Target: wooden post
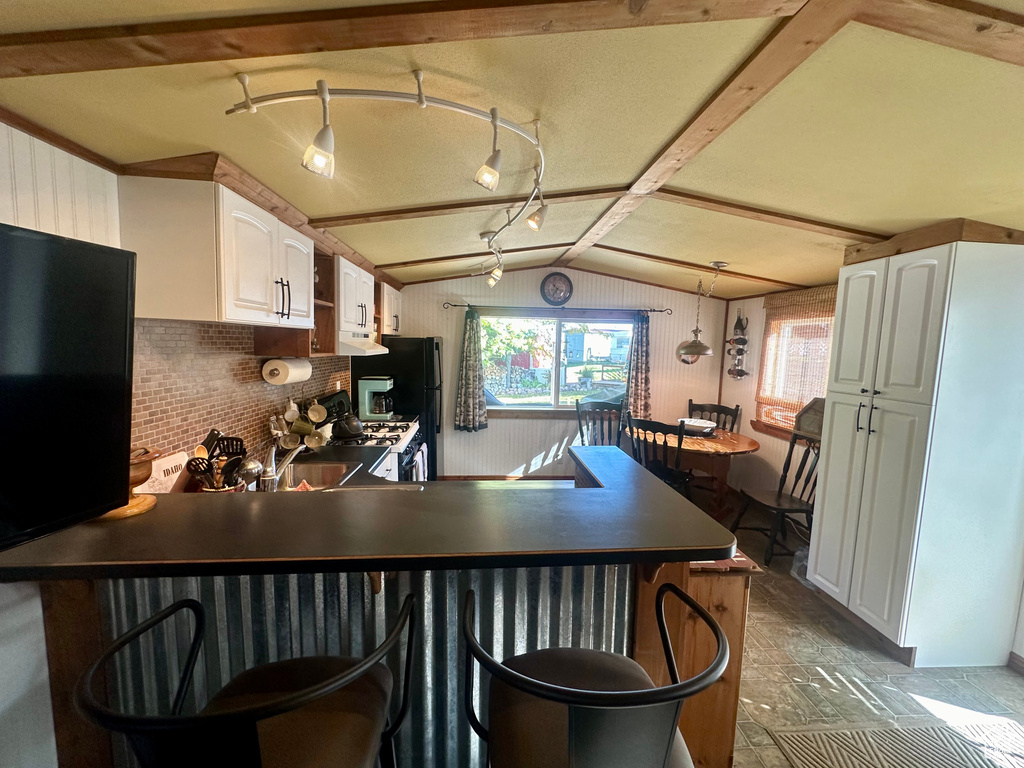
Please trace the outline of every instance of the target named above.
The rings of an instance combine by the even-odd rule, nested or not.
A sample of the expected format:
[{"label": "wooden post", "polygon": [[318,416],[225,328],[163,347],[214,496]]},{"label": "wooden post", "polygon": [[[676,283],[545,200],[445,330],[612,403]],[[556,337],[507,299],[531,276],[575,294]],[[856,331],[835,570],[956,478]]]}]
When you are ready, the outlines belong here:
[{"label": "wooden post", "polygon": [[[53,715],[59,768],[113,768],[112,740],[109,733],[87,721],[74,707],[73,698],[74,687],[89,665],[101,655],[103,648],[102,626],[94,581],[51,581],[40,583]],[[104,679],[101,673],[96,679],[103,694]]]}]

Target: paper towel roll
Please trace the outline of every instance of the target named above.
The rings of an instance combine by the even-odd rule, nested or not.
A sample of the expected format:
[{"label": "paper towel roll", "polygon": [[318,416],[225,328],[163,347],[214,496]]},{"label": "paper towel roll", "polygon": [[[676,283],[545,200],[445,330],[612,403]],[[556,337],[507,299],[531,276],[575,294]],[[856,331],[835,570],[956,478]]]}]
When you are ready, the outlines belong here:
[{"label": "paper towel roll", "polygon": [[310,360],[297,358],[289,359],[272,359],[267,361],[262,368],[262,374],[264,379],[271,384],[280,385],[306,381],[311,377],[312,368]]}]

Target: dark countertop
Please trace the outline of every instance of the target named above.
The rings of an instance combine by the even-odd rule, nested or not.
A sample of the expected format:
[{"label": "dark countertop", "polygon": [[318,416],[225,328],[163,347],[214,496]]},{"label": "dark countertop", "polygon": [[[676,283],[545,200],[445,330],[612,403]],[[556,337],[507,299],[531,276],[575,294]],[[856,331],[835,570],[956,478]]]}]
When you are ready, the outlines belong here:
[{"label": "dark countertop", "polygon": [[581,468],[604,487],[588,488],[538,487],[509,481],[497,487],[470,482],[433,482],[414,492],[378,486],[330,493],[163,494],[153,511],[120,521],[85,523],[0,553],[0,581],[194,575],[407,570],[714,560],[733,556],[736,542],[731,533],[614,447],[572,447],[569,452]]}]

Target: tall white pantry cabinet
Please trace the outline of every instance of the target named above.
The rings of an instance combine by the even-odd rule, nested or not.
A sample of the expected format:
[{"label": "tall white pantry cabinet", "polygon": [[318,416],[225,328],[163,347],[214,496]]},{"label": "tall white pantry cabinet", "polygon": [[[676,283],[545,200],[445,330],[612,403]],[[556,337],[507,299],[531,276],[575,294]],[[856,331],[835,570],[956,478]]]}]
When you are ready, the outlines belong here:
[{"label": "tall white pantry cabinet", "polygon": [[898,645],[916,649],[915,666],[1005,665],[1011,649],[1024,572],[1024,357],[1014,350],[1018,319],[1024,307],[1024,245],[958,242],[844,267],[840,272],[832,354],[808,572],[811,582]]}]

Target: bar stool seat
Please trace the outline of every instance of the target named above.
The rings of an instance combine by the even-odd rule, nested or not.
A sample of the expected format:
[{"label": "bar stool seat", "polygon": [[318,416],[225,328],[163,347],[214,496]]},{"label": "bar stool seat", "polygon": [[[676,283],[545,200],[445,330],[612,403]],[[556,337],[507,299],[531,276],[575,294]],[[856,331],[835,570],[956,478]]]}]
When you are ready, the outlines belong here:
[{"label": "bar stool seat", "polygon": [[[569,745],[569,705],[538,698],[492,678],[489,703],[490,725],[489,745],[492,768],[570,768],[569,749],[553,749],[553,745]],[[601,691],[624,691],[654,689],[655,685],[644,669],[633,660],[625,656],[601,651],[575,648],[549,648],[506,659],[503,664],[514,671],[534,679],[568,688]],[[683,739],[677,730],[666,768],[694,768]]]},{"label": "bar stool seat", "polygon": [[[329,765],[342,765],[353,768],[373,768],[381,745],[381,733],[385,730],[393,681],[391,671],[379,662],[355,681],[298,709],[259,721],[257,727],[263,768],[316,768]],[[258,705],[291,692],[299,692],[347,672],[363,659],[340,657],[308,657],[274,662],[245,671],[233,679],[209,701],[201,713],[205,715]]]}]

